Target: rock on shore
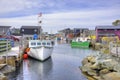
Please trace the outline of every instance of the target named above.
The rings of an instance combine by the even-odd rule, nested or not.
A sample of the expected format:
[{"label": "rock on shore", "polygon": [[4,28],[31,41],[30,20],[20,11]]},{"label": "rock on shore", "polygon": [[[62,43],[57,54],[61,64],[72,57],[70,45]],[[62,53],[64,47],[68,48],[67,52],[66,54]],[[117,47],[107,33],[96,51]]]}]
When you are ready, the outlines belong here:
[{"label": "rock on shore", "polygon": [[100,53],[98,54],[87,56],[87,57],[83,59],[82,64],[82,66],[80,68],[81,70],[85,75],[88,79],[89,80],[120,80],[120,62],[117,57],[112,56],[109,54],[104,54]]},{"label": "rock on shore", "polygon": [[15,71],[16,67],[16,61],[15,63],[16,60],[14,56],[10,56],[9,58],[8,56],[6,61],[6,57],[1,57],[0,60],[0,80],[8,80],[6,75],[5,77],[5,75],[10,73],[11,72]]}]

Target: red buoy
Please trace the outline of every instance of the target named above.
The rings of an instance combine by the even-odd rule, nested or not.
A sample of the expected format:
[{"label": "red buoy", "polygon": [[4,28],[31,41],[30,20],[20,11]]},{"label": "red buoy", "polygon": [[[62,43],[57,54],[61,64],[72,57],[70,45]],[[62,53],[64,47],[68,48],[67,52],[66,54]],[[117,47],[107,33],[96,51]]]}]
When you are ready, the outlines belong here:
[{"label": "red buoy", "polygon": [[24,54],[23,57],[23,59],[27,59],[28,58],[28,54]]}]

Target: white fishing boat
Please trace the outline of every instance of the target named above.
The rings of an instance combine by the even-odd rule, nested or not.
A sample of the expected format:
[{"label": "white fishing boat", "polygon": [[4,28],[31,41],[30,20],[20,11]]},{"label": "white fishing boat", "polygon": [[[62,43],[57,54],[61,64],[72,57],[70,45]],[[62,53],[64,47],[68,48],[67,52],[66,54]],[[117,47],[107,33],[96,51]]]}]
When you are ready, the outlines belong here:
[{"label": "white fishing boat", "polygon": [[50,57],[52,53],[53,49],[53,44],[54,46],[53,41],[49,40],[29,40],[29,45],[30,51],[29,49],[28,55],[32,57],[41,61],[43,61]]}]

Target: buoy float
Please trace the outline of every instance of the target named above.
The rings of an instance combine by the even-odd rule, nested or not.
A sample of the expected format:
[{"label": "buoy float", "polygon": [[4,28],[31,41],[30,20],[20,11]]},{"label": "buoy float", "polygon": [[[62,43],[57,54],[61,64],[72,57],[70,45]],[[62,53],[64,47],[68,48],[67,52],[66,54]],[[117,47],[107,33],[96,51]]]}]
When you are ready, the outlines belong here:
[{"label": "buoy float", "polygon": [[29,52],[30,50],[30,48],[26,48],[25,51],[25,52]]},{"label": "buoy float", "polygon": [[23,59],[27,59],[28,58],[28,54],[25,53],[23,56]]},{"label": "buoy float", "polygon": [[28,57],[27,51],[28,53],[30,50],[30,48],[26,48],[24,54],[23,55],[23,59],[27,59]]}]

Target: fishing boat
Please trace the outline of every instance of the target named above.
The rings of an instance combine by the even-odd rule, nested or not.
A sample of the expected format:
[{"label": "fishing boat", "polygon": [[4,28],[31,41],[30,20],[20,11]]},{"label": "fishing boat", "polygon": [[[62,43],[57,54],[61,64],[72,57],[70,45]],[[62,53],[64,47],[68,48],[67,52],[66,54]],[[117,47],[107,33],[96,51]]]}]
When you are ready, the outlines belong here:
[{"label": "fishing boat", "polygon": [[28,55],[31,57],[41,61],[43,61],[50,57],[52,53],[53,49],[53,45],[54,45],[52,40],[29,40],[29,46],[30,50],[28,51]]},{"label": "fishing boat", "polygon": [[89,48],[90,42],[90,41],[89,37],[78,37],[74,39],[73,39],[71,43],[71,47],[74,48],[74,47],[81,48]]},{"label": "fishing boat", "polygon": [[[42,34],[42,30],[41,27],[39,28],[32,31],[35,32],[33,36],[33,40],[32,38],[28,40],[28,48],[29,48],[27,52],[27,54],[31,57],[41,61],[43,61],[47,59],[51,56],[53,50],[54,42],[55,41],[51,40],[50,36],[46,36],[45,34]],[[42,18],[41,20],[42,14],[41,12],[38,16],[38,24],[41,26]]]}]

